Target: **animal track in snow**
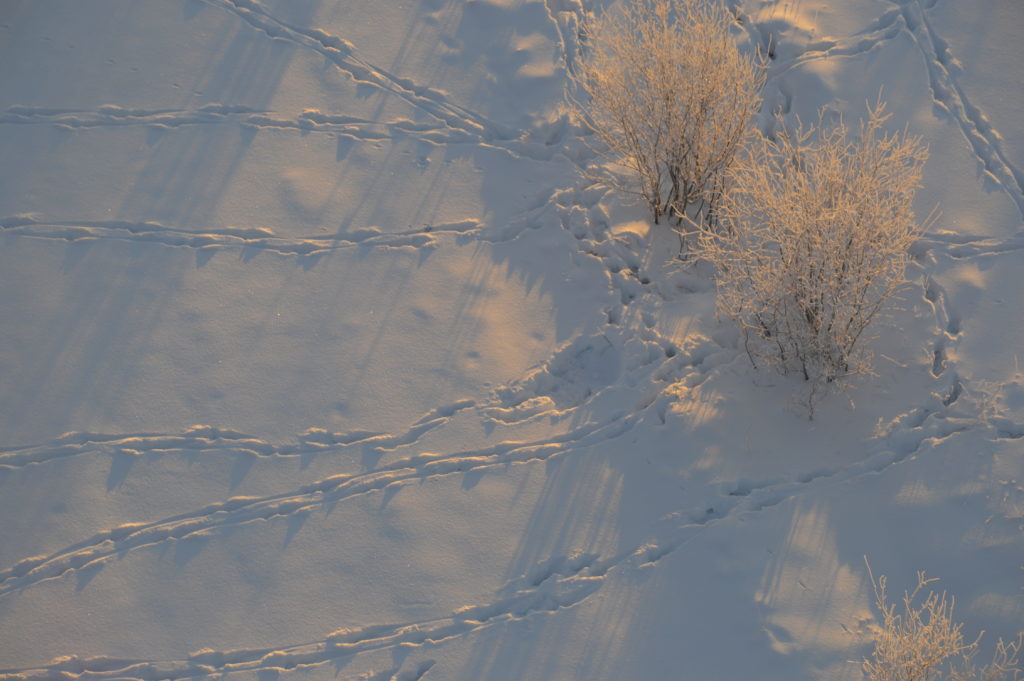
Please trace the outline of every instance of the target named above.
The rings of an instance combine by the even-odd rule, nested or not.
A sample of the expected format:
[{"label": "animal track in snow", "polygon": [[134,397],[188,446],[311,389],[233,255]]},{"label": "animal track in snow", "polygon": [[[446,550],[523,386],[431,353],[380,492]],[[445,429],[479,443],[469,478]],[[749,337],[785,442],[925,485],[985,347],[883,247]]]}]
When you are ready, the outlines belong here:
[{"label": "animal track in snow", "polygon": [[409,247],[421,249],[437,247],[440,237],[448,235],[462,236],[479,231],[482,225],[476,219],[428,226],[414,230],[390,233],[371,228],[330,236],[283,237],[266,228],[256,227],[232,227],[196,231],[168,226],[155,222],[105,221],[48,221],[34,215],[16,215],[0,218],[0,233],[15,234],[35,238],[66,241],[113,240],[144,242],[197,249],[210,249],[239,248],[288,256],[314,257],[334,251],[356,247],[365,248],[400,248]]},{"label": "animal track in snow", "polygon": [[936,104],[948,113],[959,126],[983,169],[1005,192],[1018,208],[1020,215],[1024,219],[1024,173],[1013,165],[1004,151],[1000,137],[993,128],[981,109],[971,102],[957,82],[950,69],[951,59],[947,45],[934,33],[920,0],[901,0],[899,10],[909,31],[924,56],[927,66],[931,90]]},{"label": "animal track in snow", "polygon": [[[767,510],[819,484],[834,484],[837,478],[846,481],[883,470],[908,458],[921,444],[923,436],[916,447],[908,446],[895,450],[885,449],[851,465],[831,470],[817,470],[789,481],[739,483],[733,491],[724,485],[715,507],[675,515],[682,522],[659,531],[655,538],[606,558],[593,554],[554,557],[541,563],[500,589],[494,601],[466,606],[442,617],[397,624],[366,625],[334,632],[320,640],[272,648],[223,651],[200,650],[183,659],[166,661],[116,659],[104,657],[63,657],[41,667],[0,670],[0,678],[21,681],[98,681],[128,678],[174,681],[248,671],[307,669],[335,660],[372,652],[433,646],[503,623],[540,615],[549,615],[577,605],[599,591],[611,575],[621,571],[648,570],[685,545],[699,533],[731,519]],[[0,595],[10,590],[7,577],[0,579]]]},{"label": "animal track in snow", "polygon": [[99,565],[129,551],[194,536],[206,536],[225,527],[234,527],[255,521],[291,516],[356,496],[386,490],[436,477],[489,469],[498,466],[538,462],[620,436],[636,425],[639,414],[617,415],[605,423],[592,423],[558,436],[534,442],[505,442],[486,448],[447,455],[421,454],[399,460],[362,474],[333,476],[304,486],[296,490],[263,497],[236,497],[187,513],[148,523],[128,523],[100,533],[49,555],[25,559],[8,569],[0,571],[0,597],[76,570]]},{"label": "animal track in snow", "polygon": [[[143,241],[194,248],[247,248],[294,256],[312,256],[338,248],[432,247],[445,236],[511,239],[540,227],[557,226],[572,234],[579,244],[573,255],[602,261],[616,299],[606,312],[612,326],[578,336],[522,380],[497,389],[493,401],[475,408],[504,426],[582,412],[594,401],[631,382],[646,402],[557,437],[440,455],[420,453],[359,475],[336,476],[264,498],[237,498],[153,523],[120,525],[48,556],[24,560],[0,574],[0,597],[91,565],[100,565],[133,550],[259,520],[292,516],[341,500],[446,476],[520,463],[542,462],[623,436],[643,419],[666,416],[659,382],[698,381],[708,373],[702,362],[720,350],[712,341],[685,349],[657,334],[653,302],[659,292],[644,270],[629,236],[612,235],[600,204],[602,191],[592,186],[557,192],[512,223],[490,232],[473,220],[392,235],[368,230],[337,238],[283,238],[268,230],[227,228],[194,232],[149,222],[47,222],[28,215],[0,219],[0,231],[25,237],[64,240],[113,239]],[[934,373],[942,389],[920,406],[894,420],[867,458],[841,467],[809,469],[786,479],[740,480],[722,486],[713,506],[679,511],[679,525],[614,556],[557,556],[538,564],[489,599],[433,619],[392,624],[358,626],[306,643],[263,649],[197,652],[183,659],[165,661],[69,657],[35,669],[0,670],[0,678],[75,681],[135,678],[151,681],[301,669],[373,651],[418,651],[496,625],[525,618],[549,616],[586,601],[618,571],[650,569],[706,528],[778,505],[820,485],[838,484],[885,470],[913,456],[928,443],[985,426],[963,399],[968,390],[945,354],[961,328],[940,286],[928,277],[924,294],[934,307],[941,337],[936,341]],[[412,137],[436,144],[490,145],[524,157],[549,160],[573,129],[563,120],[527,139],[455,104],[447,95],[360,61],[352,45],[323,31],[284,24],[257,3],[245,0],[208,0],[270,36],[309,48],[358,80],[388,92],[431,114],[439,124],[383,123],[308,111],[293,120],[239,107],[208,107],[195,111],[147,111],[105,107],[89,113],[15,107],[0,115],[0,123],[55,125],[80,128],[125,125],[175,126],[220,124],[326,133],[367,140]],[[403,434],[305,432],[293,443],[275,444],[232,431],[205,426],[170,434],[70,434],[46,444],[0,450],[0,466],[16,468],[92,452],[156,455],[184,452],[237,453],[269,457],[335,452],[354,445],[388,449],[415,444],[423,433],[445,424],[453,412],[474,405],[463,403],[431,412]],[[797,56],[776,62],[772,76],[815,59],[863,54],[908,28],[905,10],[888,11],[864,35],[815,42]],[[559,30],[566,67],[572,71],[581,8],[575,0],[546,0],[545,6]],[[1018,241],[973,240],[946,246],[950,257],[982,257],[1020,248]],[[428,675],[434,662],[426,660],[369,676],[374,681],[414,681]],[[1006,420],[989,419],[995,439],[1024,438],[1024,427]],[[638,309],[645,329],[629,327],[630,313]],[[708,290],[695,276],[683,293]],[[998,139],[990,129],[984,143]]]},{"label": "animal track in snow", "polygon": [[[334,631],[320,640],[275,648],[243,649],[226,651],[200,650],[183,659],[165,661],[72,656],[59,658],[42,667],[0,671],[0,679],[26,681],[139,679],[149,681],[174,681],[240,672],[279,671],[307,669],[335,660],[381,651],[418,649],[439,644],[499,624],[569,608],[581,602],[600,588],[610,566],[603,566],[591,557],[555,560],[527,584],[513,583],[500,590],[504,595],[491,602],[466,606],[441,617],[399,624],[375,624]],[[421,678],[433,664],[432,660],[418,663],[410,678]]]},{"label": "animal track in snow", "polygon": [[742,25],[750,36],[751,42],[759,47],[765,55],[783,43],[793,52],[782,58],[770,59],[767,76],[770,82],[788,71],[808,62],[837,57],[852,57],[867,53],[884,43],[894,38],[906,27],[902,16],[898,10],[891,10],[884,13],[863,31],[846,38],[822,38],[797,46],[780,41],[778,37],[780,32],[792,28],[788,22],[777,19],[765,21],[756,21],[744,15]]},{"label": "animal track in snow", "polygon": [[139,456],[196,453],[205,456],[224,454],[245,454],[260,457],[301,457],[336,452],[357,445],[377,451],[389,451],[415,443],[426,433],[447,423],[456,413],[474,406],[472,401],[465,400],[429,411],[402,434],[395,435],[366,431],[334,433],[316,427],[300,434],[294,443],[275,444],[240,432],[203,425],[194,426],[181,433],[150,433],[110,434],[79,432],[68,433],[53,441],[29,446],[0,448],[0,468],[15,469],[69,457],[99,453],[111,455],[127,454]]},{"label": "animal track in snow", "polygon": [[[0,597],[90,566],[98,566],[129,551],[195,536],[207,536],[221,529],[303,513],[356,496],[388,490],[438,477],[520,464],[541,462],[622,436],[636,426],[652,409],[662,423],[669,398],[664,388],[685,377],[697,384],[706,357],[716,351],[698,343],[683,351],[656,338],[645,341],[623,333],[621,343],[624,390],[608,390],[607,400],[618,406],[626,393],[633,400],[634,409],[616,409],[602,420],[591,420],[567,432],[533,442],[509,441],[483,448],[448,454],[423,453],[400,459],[364,473],[337,475],[289,491],[262,497],[236,497],[186,513],[148,523],[125,523],[48,555],[24,559],[0,573]],[[446,423],[456,412],[475,406],[467,400],[430,411],[401,436],[362,432],[335,434],[317,430],[307,431],[296,444],[275,446],[239,433],[201,426],[180,435],[122,435],[70,434],[51,444],[0,450],[0,465],[19,466],[95,451],[149,454],[197,451],[239,451],[264,456],[288,456],[334,451],[355,444],[387,450],[410,445],[426,432]],[[575,395],[577,405],[606,397],[603,390],[560,385],[560,381],[586,373],[578,363],[586,345],[582,341],[571,345],[518,385],[513,385],[496,404],[480,406],[481,413],[490,418],[516,412],[529,398],[516,402],[520,393],[540,394],[544,389]]]},{"label": "animal track in snow", "polygon": [[480,137],[442,125],[431,125],[405,120],[381,122],[344,115],[333,115],[314,110],[304,111],[294,118],[284,118],[270,112],[254,110],[247,107],[210,104],[191,110],[155,110],[131,109],[110,105],[94,110],[70,110],[12,106],[0,115],[0,124],[51,125],[69,128],[86,128],[129,126],[151,126],[161,128],[173,128],[198,125],[232,124],[258,129],[272,129],[330,133],[364,141],[380,141],[399,138],[414,138],[436,144],[480,143]]},{"label": "animal track in snow", "polygon": [[463,131],[489,141],[518,138],[519,133],[499,125],[451,101],[444,92],[418,84],[410,79],[397,76],[358,57],[355,47],[349,42],[318,29],[293,26],[274,17],[261,5],[253,0],[203,0],[208,4],[224,9],[236,15],[248,24],[272,38],[285,40],[316,52],[360,83],[365,83],[391,93],[429,114],[451,128]]},{"label": "animal track in snow", "polygon": [[[454,127],[444,124],[426,124],[404,119],[382,122],[340,114],[332,114],[309,108],[293,118],[287,118],[272,112],[255,110],[247,107],[218,104],[209,104],[195,109],[134,109],[110,105],[94,110],[73,110],[31,107],[15,105],[0,113],[0,124],[17,125],[50,125],[70,129],[89,129],[131,126],[144,126],[157,129],[173,129],[205,125],[233,125],[252,130],[328,134],[337,138],[363,142],[379,142],[413,139],[435,146],[466,144],[497,150],[517,159],[550,160],[561,150],[561,138],[543,140],[543,130],[532,131],[531,135],[491,139],[472,130]],[[553,130],[566,125],[562,119],[549,125]]]}]

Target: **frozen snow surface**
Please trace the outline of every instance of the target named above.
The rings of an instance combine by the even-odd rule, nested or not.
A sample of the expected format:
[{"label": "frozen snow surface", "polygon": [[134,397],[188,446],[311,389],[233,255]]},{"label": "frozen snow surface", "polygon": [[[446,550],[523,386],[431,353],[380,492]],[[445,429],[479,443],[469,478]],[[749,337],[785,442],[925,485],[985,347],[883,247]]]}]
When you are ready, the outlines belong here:
[{"label": "frozen snow surface", "polygon": [[716,319],[709,273],[678,259],[678,239],[635,207],[577,173],[591,153],[565,107],[583,17],[609,4],[600,0],[4,0],[0,13],[0,680],[214,679],[380,681],[859,679],[875,625],[865,559],[899,593],[924,569],[954,595],[966,635],[1012,638],[1024,627],[1024,9],[1019,0],[742,0],[738,40],[773,52],[761,125],[838,115],[855,122],[882,90],[896,128],[922,135],[932,151],[916,206],[922,218],[937,204],[942,214],[919,244],[899,306],[876,327],[877,373],[822,401],[812,422],[800,407],[801,381],[752,369],[732,326]]}]

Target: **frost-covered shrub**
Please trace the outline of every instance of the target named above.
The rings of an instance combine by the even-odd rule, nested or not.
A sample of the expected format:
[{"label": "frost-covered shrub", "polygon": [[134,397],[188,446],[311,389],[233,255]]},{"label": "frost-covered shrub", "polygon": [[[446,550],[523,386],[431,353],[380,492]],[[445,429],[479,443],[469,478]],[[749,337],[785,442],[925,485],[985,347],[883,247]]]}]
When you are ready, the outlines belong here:
[{"label": "frost-covered shrub", "polygon": [[877,681],[1017,681],[1022,671],[1017,666],[1024,635],[1008,644],[999,639],[991,663],[978,667],[972,662],[979,648],[980,636],[972,642],[966,642],[962,633],[962,624],[953,622],[953,600],[944,593],[930,592],[922,596],[921,591],[932,581],[919,572],[917,587],[911,592],[903,594],[901,610],[887,600],[885,576],[873,582],[877,607],[881,620],[871,658],[863,660],[862,669],[869,680]]},{"label": "frost-covered shrub", "polygon": [[764,137],[751,144],[727,174],[728,188],[719,203],[720,229],[701,232],[699,252],[716,266],[718,310],[740,323],[752,363],[760,359],[782,371],[799,371],[811,384],[812,409],[814,391],[845,376],[870,370],[870,357],[864,350],[865,332],[903,282],[909,247],[921,231],[911,207],[928,152],[917,138],[883,132],[884,104],[874,106],[853,140],[842,122],[822,128],[778,133],[773,140]]},{"label": "frost-covered shrub", "polygon": [[730,31],[735,17],[714,0],[633,0],[618,10],[606,12],[585,26],[586,51],[579,62],[578,82],[583,96],[575,101],[577,114],[598,140],[596,148],[608,164],[599,177],[618,189],[641,197],[651,210],[656,224],[663,214],[686,214],[699,221],[707,217],[721,188],[722,176],[751,127],[752,116],[760,108],[764,71],[761,65],[741,53]]}]

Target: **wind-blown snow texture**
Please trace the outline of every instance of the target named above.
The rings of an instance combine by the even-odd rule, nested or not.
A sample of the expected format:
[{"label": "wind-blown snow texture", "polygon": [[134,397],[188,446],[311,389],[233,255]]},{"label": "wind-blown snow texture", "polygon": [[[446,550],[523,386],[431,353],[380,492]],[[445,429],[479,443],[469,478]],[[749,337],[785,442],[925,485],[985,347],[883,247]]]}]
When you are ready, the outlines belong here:
[{"label": "wind-blown snow texture", "polygon": [[603,0],[121,0],[24,2],[0,5],[0,477],[0,680],[81,681],[112,679],[413,680],[858,679],[874,623],[864,558],[899,591],[924,568],[954,594],[966,634],[1013,638],[1024,623],[1024,175],[1024,13],[1018,0],[749,0],[734,3],[743,48],[772,51],[761,126],[815,119],[820,108],[854,122],[882,88],[896,126],[923,135],[932,150],[917,208],[922,217],[938,203],[943,215],[919,242],[899,308],[876,328],[877,373],[820,403],[813,423],[800,411],[800,381],[752,370],[732,326],[715,318],[713,284],[700,266],[677,260],[678,239],[577,171],[592,153],[564,111],[583,21]]}]

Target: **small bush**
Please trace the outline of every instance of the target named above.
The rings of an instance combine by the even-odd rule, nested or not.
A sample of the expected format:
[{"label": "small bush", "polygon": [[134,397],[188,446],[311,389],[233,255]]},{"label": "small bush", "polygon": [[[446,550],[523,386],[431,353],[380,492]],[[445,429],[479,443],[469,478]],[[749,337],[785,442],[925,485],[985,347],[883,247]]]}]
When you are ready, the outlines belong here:
[{"label": "small bush", "polygon": [[752,59],[741,54],[730,32],[734,18],[724,7],[711,0],[635,0],[621,10],[602,14],[583,29],[587,49],[579,63],[578,83],[585,97],[575,102],[577,115],[598,139],[597,151],[610,163],[599,177],[621,191],[637,195],[649,206],[656,224],[663,214],[686,214],[701,220],[707,217],[721,188],[721,179],[751,127],[752,116],[760,108],[764,69]]},{"label": "small bush", "polygon": [[727,174],[728,187],[718,206],[720,225],[716,231],[704,230],[699,239],[699,252],[716,266],[718,310],[740,323],[752,363],[760,359],[784,372],[795,370],[812,383],[811,399],[818,388],[847,376],[870,370],[870,357],[863,349],[866,330],[903,282],[908,248],[921,233],[911,208],[928,151],[917,138],[883,132],[884,104],[877,104],[860,127],[858,139],[851,139],[843,122],[824,128],[785,132],[754,142]]},{"label": "small bush", "polygon": [[885,576],[872,582],[875,591],[876,605],[881,617],[881,626],[871,658],[863,660],[862,669],[870,681],[929,681],[941,679],[951,681],[1018,681],[1021,671],[1017,666],[1024,635],[1009,644],[999,640],[991,663],[980,667],[974,666],[973,659],[978,651],[980,636],[971,643],[966,643],[962,633],[962,624],[953,622],[954,601],[944,593],[930,592],[919,600],[922,590],[934,580],[926,579],[924,573],[918,573],[918,584],[912,592],[905,592],[902,601],[902,611],[897,611],[897,605],[887,601]]}]

